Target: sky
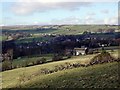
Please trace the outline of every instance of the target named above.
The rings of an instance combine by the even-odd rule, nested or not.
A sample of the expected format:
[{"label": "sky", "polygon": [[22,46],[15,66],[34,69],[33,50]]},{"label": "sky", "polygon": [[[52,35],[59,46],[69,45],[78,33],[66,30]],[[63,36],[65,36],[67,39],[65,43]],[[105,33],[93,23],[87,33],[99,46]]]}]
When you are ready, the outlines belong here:
[{"label": "sky", "polygon": [[93,0],[84,0],[84,2],[81,0],[72,0],[68,2],[67,0],[62,1],[58,0],[33,0],[17,0],[19,1],[11,0],[2,0],[0,3],[0,9],[1,7],[0,16],[0,24],[1,26],[6,25],[53,25],[72,24],[118,24],[118,0],[102,0],[99,2],[97,2]]}]

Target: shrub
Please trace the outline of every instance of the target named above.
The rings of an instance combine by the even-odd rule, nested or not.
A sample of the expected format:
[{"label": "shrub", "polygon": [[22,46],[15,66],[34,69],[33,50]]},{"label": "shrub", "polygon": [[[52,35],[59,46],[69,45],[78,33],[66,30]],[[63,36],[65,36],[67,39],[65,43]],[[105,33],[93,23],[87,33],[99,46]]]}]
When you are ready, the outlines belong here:
[{"label": "shrub", "polygon": [[45,63],[46,61],[46,57],[45,59],[44,57],[40,59],[41,63]]},{"label": "shrub", "polygon": [[23,65],[19,65],[22,67],[27,67],[28,66],[28,62],[29,61],[25,60]]},{"label": "shrub", "polygon": [[46,68],[42,68],[41,71],[41,73],[48,74],[50,73],[50,70]]},{"label": "shrub", "polygon": [[54,55],[52,59],[54,61],[58,61],[63,59],[63,56],[59,55]]},{"label": "shrub", "polygon": [[43,58],[36,60],[36,64],[42,64],[46,62],[46,58]]},{"label": "shrub", "polygon": [[76,67],[74,68],[80,67],[80,64],[78,63],[73,63],[73,67]]},{"label": "shrub", "polygon": [[2,71],[8,70],[12,69],[12,62],[8,60],[7,60],[3,62],[2,63]]},{"label": "shrub", "polygon": [[93,58],[91,59],[90,64],[91,65],[95,64],[99,64],[108,62],[112,62],[116,60],[110,55],[110,53],[104,51],[102,52],[100,53],[102,54],[99,54]]},{"label": "shrub", "polygon": [[34,65],[31,61],[30,64],[29,62],[27,66],[33,66]]},{"label": "shrub", "polygon": [[113,48],[112,50],[111,48],[111,52],[114,52]]},{"label": "shrub", "polygon": [[18,67],[16,65],[12,65],[12,69],[14,69]]}]

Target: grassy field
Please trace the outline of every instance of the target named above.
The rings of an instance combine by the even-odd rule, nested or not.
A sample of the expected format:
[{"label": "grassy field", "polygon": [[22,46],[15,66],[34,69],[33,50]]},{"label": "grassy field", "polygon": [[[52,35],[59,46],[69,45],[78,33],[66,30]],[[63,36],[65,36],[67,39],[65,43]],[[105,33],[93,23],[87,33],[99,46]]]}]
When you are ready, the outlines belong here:
[{"label": "grassy field", "polygon": [[[56,30],[50,32],[48,33],[55,34],[62,34],[71,35],[75,35],[82,34],[84,31],[97,32],[98,29],[101,29],[106,30],[110,28],[115,28],[117,31],[118,27],[119,26],[108,26],[110,27],[103,25],[65,25],[61,27],[60,27]],[[47,32],[46,31],[46,33],[47,33]]]},{"label": "grassy field", "polygon": [[116,63],[111,63],[100,65],[96,65],[88,67],[82,67],[68,70],[60,71],[55,73],[42,76],[39,76],[35,77],[31,80],[27,82],[22,84],[21,87],[24,88],[115,88],[120,87],[118,81],[119,81],[118,70],[118,63],[114,62]]},{"label": "grassy field", "polygon": [[113,26],[99,25],[64,25],[59,27],[57,27],[59,28],[55,30],[51,29],[45,30],[36,31],[35,32],[36,28],[32,29],[34,28],[30,28],[22,29],[23,28],[19,29],[21,28],[12,29],[12,28],[8,30],[14,30],[12,31],[17,30],[15,31],[19,30],[23,30],[21,31],[27,30],[32,33],[35,34],[41,33],[52,34],[61,34],[74,35],[83,33],[85,31],[97,32],[98,29],[101,29],[106,30],[110,28],[115,28],[118,32],[118,26]]},{"label": "grassy field", "polygon": [[7,40],[7,36],[0,36],[0,41],[2,41]]},{"label": "grassy field", "polygon": [[[38,28],[27,28],[26,26],[26,29],[22,29],[21,27],[21,29],[16,27],[16,29],[12,29],[12,27],[9,29],[8,29],[11,33],[14,32],[12,33],[17,33],[18,29],[20,32],[24,32],[32,34],[32,37],[23,38],[16,41],[16,43],[19,43],[17,44],[27,42],[38,41],[42,41],[40,42],[44,41],[48,41],[52,39],[54,37],[48,37],[50,36],[46,37],[42,37],[42,34],[55,34],[70,35],[77,35],[81,34],[85,31],[96,32],[94,33],[98,32],[99,29],[106,30],[106,31],[111,28],[115,28],[115,31],[118,32],[119,32],[118,27],[119,26],[108,26],[110,27],[103,25],[62,25],[64,26],[60,26],[56,29],[39,30],[36,29]],[[6,36],[2,36],[4,37],[0,37],[0,40],[4,40],[3,41],[7,39]]]},{"label": "grassy field", "polygon": [[[33,73],[33,70],[31,71],[27,69],[25,70],[21,69],[20,71],[24,71],[22,72],[20,72],[17,70],[15,72],[13,71],[5,73],[10,75],[8,76],[9,75],[3,75],[3,88],[4,87],[15,87],[21,85],[21,88],[48,88],[46,87],[53,88],[85,88],[115,88],[120,87],[118,81],[118,63],[116,62],[113,63],[102,64],[86,67],[82,67],[73,69],[65,70],[50,74],[35,76],[37,77],[31,77],[33,78],[29,81],[24,82],[26,83],[19,84],[18,78],[20,73],[22,74],[24,72],[26,77],[30,76],[28,74],[29,71],[29,74]],[[7,82],[5,79],[4,78],[8,79],[7,80]],[[4,86],[5,83],[7,85],[5,86]],[[12,73],[13,76],[11,76]],[[19,72],[19,74],[17,73]]]},{"label": "grassy field", "polygon": [[48,36],[46,37],[30,37],[19,39],[14,42],[17,44],[22,43],[26,43],[36,41],[42,42],[45,41],[43,42],[48,41],[49,41],[54,38]]},{"label": "grassy field", "polygon": [[52,60],[52,56],[42,56],[40,57],[33,57],[29,58],[25,57],[27,58],[14,59],[12,64],[14,65],[12,66],[16,66],[21,67],[19,66],[24,66],[25,63],[28,63],[29,64],[33,62],[37,62],[35,61],[42,59],[40,58],[45,58],[47,62],[48,61],[51,61]]},{"label": "grassy field", "polygon": [[[34,62],[42,58],[46,58],[46,61],[52,61],[52,56],[54,55],[50,54],[46,54],[46,55],[39,56],[35,57],[36,56],[31,57],[27,58],[29,57],[24,57],[19,59],[18,57],[18,59],[14,59],[13,62],[13,66],[21,66],[25,64],[26,63],[32,63],[34,60]],[[98,54],[93,54],[95,55],[91,54],[93,55],[81,56],[72,56],[72,58],[68,59],[66,59],[66,61],[73,62],[73,60],[76,62],[78,62],[82,64],[88,64],[91,58],[95,56],[96,55]],[[113,57],[118,57],[118,50],[114,50],[114,52],[112,52],[109,50],[106,51],[110,52]],[[63,62],[65,62],[64,59]],[[62,62],[62,61],[61,60],[61,62]]]},{"label": "grassy field", "polygon": [[[46,87],[48,85],[50,85],[50,87],[62,87],[64,85],[69,85],[65,87],[90,87],[89,84],[92,83],[92,84],[96,82],[97,82],[97,84],[98,85],[99,84],[103,82],[102,80],[99,82],[98,83],[97,79],[102,78],[102,75],[106,74],[105,78],[104,76],[103,76],[103,80],[106,79],[105,84],[107,84],[106,82],[108,82],[110,78],[111,77],[111,78],[115,79],[115,81],[113,80],[114,83],[117,79],[117,76],[114,74],[118,73],[116,71],[118,67],[117,68],[117,63],[109,63],[111,64],[98,65],[92,66],[85,68],[87,67],[82,67],[74,69],[63,71],[61,71],[54,73],[46,75],[41,75],[32,77],[30,81],[26,82],[26,86],[24,86],[22,83],[22,87]],[[63,65],[67,62],[73,63],[78,62],[82,64],[85,64],[89,63],[90,59],[94,57],[97,54],[92,55],[82,56],[75,56],[69,59],[61,61],[53,62],[40,65],[33,66],[29,67],[15,69],[2,72],[1,71],[3,78],[3,84],[2,82],[3,88],[10,87],[14,87],[20,84],[19,81],[20,74],[21,75],[25,74],[25,77],[28,77],[36,73],[41,72],[39,71],[43,68],[47,68],[52,69],[57,65]],[[117,51],[113,52],[111,54],[116,57],[117,55]],[[80,81],[82,83],[78,83],[79,81],[75,81],[79,78],[83,79],[83,81]],[[75,82],[77,86],[71,86],[72,82],[73,83]],[[85,83],[87,83],[88,86],[80,86]],[[108,84],[111,84],[110,87],[112,87],[111,81]],[[90,85],[94,87],[97,86],[95,85]],[[87,77],[89,78],[84,80],[84,76],[86,79]],[[57,83],[59,84],[55,86],[55,83]],[[63,82],[65,78],[65,82],[63,84]],[[117,82],[116,83],[112,85],[115,86]],[[110,71],[111,69],[112,71],[112,72]],[[91,78],[94,77],[96,78]],[[45,80],[44,82],[42,81]],[[88,81],[91,80],[90,82]],[[110,76],[111,74],[112,76]],[[108,77],[109,75],[110,77]],[[51,81],[52,79],[52,83]],[[69,82],[71,83],[68,83]]]}]

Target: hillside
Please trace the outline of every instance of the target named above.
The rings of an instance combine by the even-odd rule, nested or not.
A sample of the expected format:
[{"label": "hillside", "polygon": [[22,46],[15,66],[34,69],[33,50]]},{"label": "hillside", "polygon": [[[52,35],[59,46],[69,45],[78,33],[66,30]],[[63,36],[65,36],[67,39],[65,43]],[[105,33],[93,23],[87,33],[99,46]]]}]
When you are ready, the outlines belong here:
[{"label": "hillside", "polygon": [[[88,63],[93,56],[96,56],[94,55],[89,55],[87,56],[77,57],[73,57],[73,58],[62,61],[53,62],[40,65],[30,66],[32,67],[21,68],[10,70],[2,72],[3,79],[2,77],[3,81],[3,88],[7,87],[11,87],[16,85],[17,84],[19,80],[18,81],[19,76],[23,74],[24,72],[27,78],[28,75],[28,77],[33,74],[35,74],[39,72],[41,72],[39,71],[43,68],[47,68],[52,69],[55,67],[53,66],[59,65],[63,65],[67,62],[73,63],[74,62],[84,63],[82,64],[87,63]],[[12,84],[11,82],[12,79]],[[28,73],[30,74],[27,74]]]},{"label": "hillside", "polygon": [[29,32],[35,34],[41,33],[52,34],[61,34],[65,35],[63,34],[70,35],[74,35],[83,33],[84,31],[97,32],[98,32],[99,29],[103,29],[101,30],[106,31],[109,29],[113,29],[114,27],[115,31],[118,30],[118,26],[106,25],[53,25],[43,26],[35,25],[31,26],[33,25],[29,25],[27,26],[3,26],[2,28],[3,32],[5,30],[9,30],[11,32],[19,32],[17,31],[24,32]]},{"label": "hillside", "polygon": [[47,87],[52,88],[115,88],[119,87],[118,78],[118,63],[110,63],[108,64],[98,65],[92,66],[85,68],[79,68],[63,71],[62,71],[55,73],[46,75],[42,77],[38,76],[39,77],[36,77],[29,82],[24,84],[22,84],[22,87],[28,88],[32,87],[33,88],[43,88]]},{"label": "hillside", "polygon": [[[45,64],[28,67],[24,68],[20,68],[6,71],[2,72],[3,80],[3,88],[18,87],[28,87],[26,88],[35,87],[40,87],[38,88],[45,87],[72,87],[76,88],[81,87],[79,88],[90,87],[118,87],[118,63],[116,62],[104,64],[100,64],[86,67],[82,67],[70,69],[60,71],[49,74],[41,74],[41,69],[48,68],[48,69],[52,69],[56,67],[58,65],[64,65],[67,63],[77,63],[86,64],[90,62],[91,58],[92,58],[97,55],[88,55],[86,56],[80,56],[73,57],[70,59],[62,61],[53,62]],[[113,53],[112,55],[116,57],[117,54]],[[21,80],[23,81],[25,82],[21,82]],[[12,80],[12,84],[11,82]]]},{"label": "hillside", "polygon": [[[54,73],[41,76],[38,76],[33,78],[29,81],[21,84],[20,87],[23,88],[116,88],[120,87],[118,81],[118,63],[116,62],[112,63],[110,63],[98,65],[96,65],[88,67],[83,67],[72,69],[61,71]],[[19,88],[19,84],[17,84],[18,86]],[[13,85],[12,87],[14,87]]]}]

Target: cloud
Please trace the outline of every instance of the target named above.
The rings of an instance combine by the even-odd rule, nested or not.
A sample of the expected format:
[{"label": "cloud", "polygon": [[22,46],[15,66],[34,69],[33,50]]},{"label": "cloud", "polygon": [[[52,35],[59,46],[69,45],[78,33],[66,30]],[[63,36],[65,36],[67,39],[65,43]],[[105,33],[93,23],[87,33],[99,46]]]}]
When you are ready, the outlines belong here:
[{"label": "cloud", "polygon": [[24,15],[33,14],[37,12],[43,12],[52,10],[57,9],[58,9],[73,10],[71,11],[77,10],[81,7],[88,7],[92,4],[89,2],[53,2],[49,3],[45,2],[47,3],[39,2],[28,2],[29,0],[25,2],[18,2],[14,3],[14,4],[11,8],[13,12],[14,13],[20,15]]},{"label": "cloud", "polygon": [[0,24],[0,26],[5,26],[5,24]]},{"label": "cloud", "polygon": [[93,12],[88,12],[88,15],[93,16],[97,14]]},{"label": "cloud", "polygon": [[85,1],[81,0],[0,0],[0,2],[118,2],[120,0],[83,0]]},{"label": "cloud", "polygon": [[96,14],[92,12],[90,13],[88,13],[87,16],[85,16],[84,20],[83,18],[84,24],[90,24],[94,23],[95,19],[96,18],[94,18]]},{"label": "cloud", "polygon": [[105,9],[100,11],[102,12],[100,13],[108,14],[109,12],[109,10]]},{"label": "cloud", "polygon": [[56,21],[56,19],[52,20],[50,24],[56,24],[60,25],[65,24],[80,24],[82,20],[79,18],[72,16],[69,17],[61,19],[57,19]]},{"label": "cloud", "polygon": [[66,18],[60,19],[56,19],[51,21],[50,24],[59,24],[57,25],[66,24],[105,24],[118,25],[118,15],[113,16],[99,19],[94,16],[97,14],[93,13],[89,13],[91,14],[88,14],[84,17],[80,18],[80,17],[71,16]]},{"label": "cloud", "polygon": [[104,20],[104,24],[113,24],[117,25],[118,23],[118,16],[114,16],[116,17],[106,18]]}]

